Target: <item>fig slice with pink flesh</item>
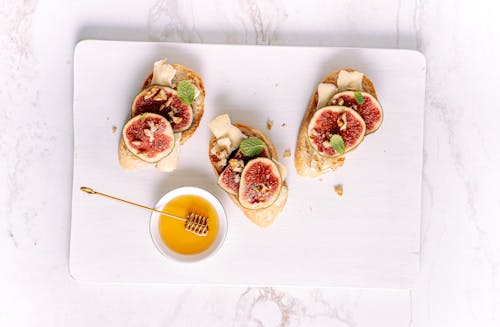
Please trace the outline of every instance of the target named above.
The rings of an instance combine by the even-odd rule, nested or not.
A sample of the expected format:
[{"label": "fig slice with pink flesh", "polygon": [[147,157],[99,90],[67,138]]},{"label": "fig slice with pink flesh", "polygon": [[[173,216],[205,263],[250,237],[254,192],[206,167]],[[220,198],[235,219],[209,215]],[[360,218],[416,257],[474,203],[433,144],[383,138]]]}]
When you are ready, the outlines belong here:
[{"label": "fig slice with pink flesh", "polygon": [[[245,156],[239,148],[233,158],[228,161],[228,165],[224,169],[219,176],[218,180],[218,184],[227,192],[234,195],[238,194],[241,177],[241,173],[244,166],[252,157]],[[269,150],[266,146],[259,155],[254,157],[263,157],[270,158]]]},{"label": "fig slice with pink flesh", "polygon": [[175,144],[174,139],[174,134],[171,126],[168,120],[164,117],[160,115],[152,113],[145,113],[134,117],[127,122],[123,129],[122,136],[127,149],[142,160],[148,162],[156,162],[170,154],[173,149]]},{"label": "fig slice with pink flesh", "polygon": [[242,207],[249,209],[261,209],[269,207],[278,199],[282,184],[282,179],[278,165],[272,160],[268,158],[256,158],[249,161],[244,168],[241,174],[238,196],[238,200]]},{"label": "fig slice with pink flesh", "polygon": [[337,157],[344,153],[337,153],[330,143],[331,137],[336,134],[342,138],[345,146],[345,152],[351,151],[361,143],[366,132],[366,126],[362,117],[352,108],[341,106],[328,106],[316,111],[310,121],[308,128],[308,140],[315,151],[321,155],[327,157]]},{"label": "fig slice with pink flesh", "polygon": [[218,178],[218,182],[219,186],[229,193],[234,195],[238,194],[241,176],[241,172],[243,171],[244,165],[244,160],[234,158],[229,160],[228,164],[221,173]]},{"label": "fig slice with pink flesh", "polygon": [[377,99],[370,94],[365,92],[349,91],[345,91],[335,94],[330,102],[334,105],[339,105],[353,108],[358,112],[365,122],[366,126],[366,135],[375,132],[381,125],[383,118],[383,111],[381,106]]},{"label": "fig slice with pink flesh", "polygon": [[191,106],[183,103],[177,95],[177,91],[168,87],[153,85],[141,91],[135,98],[132,105],[132,116],[136,116],[146,112],[155,113],[165,117],[170,123],[174,132],[182,132],[190,128],[194,120],[194,114]]}]

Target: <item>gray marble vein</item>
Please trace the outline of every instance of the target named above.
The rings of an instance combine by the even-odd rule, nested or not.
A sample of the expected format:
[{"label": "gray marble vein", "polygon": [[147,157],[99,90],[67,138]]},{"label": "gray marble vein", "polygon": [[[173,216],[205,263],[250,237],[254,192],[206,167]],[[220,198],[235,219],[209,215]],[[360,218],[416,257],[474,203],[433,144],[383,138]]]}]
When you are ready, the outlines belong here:
[{"label": "gray marble vein", "polygon": [[[0,326],[126,325],[173,326],[199,325],[270,326],[402,326],[498,326],[500,322],[500,199],[500,152],[496,126],[500,116],[497,102],[500,46],[500,24],[496,16],[500,6],[496,0],[473,2],[445,0],[338,1],[222,0],[210,2],[199,0],[149,0],[138,2],[109,1],[63,2],[55,0],[5,0],[0,3],[0,181],[0,293]],[[427,69],[421,244],[421,273],[412,291],[273,288],[109,285],[103,286],[78,284],[67,275],[68,210],[70,185],[71,101],[72,55],[78,29],[88,27],[84,37],[115,38],[131,32],[145,40],[234,44],[393,47],[417,49],[426,55]]]},{"label": "gray marble vein", "polygon": [[22,238],[18,237],[18,233],[24,233],[36,245],[36,238],[31,231],[31,223],[36,217],[36,210],[29,210],[31,206],[24,203],[30,200],[25,198],[24,191],[30,185],[25,176],[33,162],[31,162],[32,155],[44,154],[47,150],[45,142],[48,136],[46,125],[29,114],[36,112],[39,99],[39,93],[36,88],[32,88],[32,82],[37,76],[37,67],[38,63],[33,52],[31,31],[32,27],[32,16],[37,4],[36,0],[23,2],[7,2],[2,9],[1,21],[2,31],[0,38],[0,73],[4,78],[6,83],[0,94],[0,102],[2,106],[0,121],[2,133],[0,135],[0,151],[8,157],[4,157],[2,177],[7,186],[5,195],[2,199],[2,210],[4,233],[8,235],[14,246],[18,247]]}]

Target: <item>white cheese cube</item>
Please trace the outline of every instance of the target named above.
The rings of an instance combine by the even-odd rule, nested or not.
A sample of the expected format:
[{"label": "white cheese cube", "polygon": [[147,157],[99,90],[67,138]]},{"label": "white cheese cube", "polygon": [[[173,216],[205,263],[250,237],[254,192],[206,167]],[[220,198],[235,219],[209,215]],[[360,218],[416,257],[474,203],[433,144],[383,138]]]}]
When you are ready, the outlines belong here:
[{"label": "white cheese cube", "polygon": [[226,113],[215,118],[207,124],[212,132],[217,139],[218,139],[228,134],[229,130],[232,125],[228,115]]},{"label": "white cheese cube", "polygon": [[333,96],[338,91],[337,87],[333,84],[329,83],[320,83],[318,86],[318,98],[317,109],[325,107]]},{"label": "white cheese cube", "polygon": [[176,72],[175,68],[171,65],[167,63],[167,59],[163,59],[154,63],[153,73],[153,77],[151,83],[153,85],[158,85],[172,87],[172,80],[175,76]]},{"label": "white cheese cube", "polygon": [[363,73],[357,72],[358,71],[350,72],[344,70],[340,70],[337,80],[337,84],[338,88],[340,91],[349,90],[358,91],[362,91],[362,87]]}]

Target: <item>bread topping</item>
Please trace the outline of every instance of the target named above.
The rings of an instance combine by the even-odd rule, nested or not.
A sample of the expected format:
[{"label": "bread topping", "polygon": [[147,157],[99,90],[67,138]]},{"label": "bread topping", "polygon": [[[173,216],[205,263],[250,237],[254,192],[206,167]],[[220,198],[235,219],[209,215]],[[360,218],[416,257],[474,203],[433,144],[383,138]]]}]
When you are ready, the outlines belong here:
[{"label": "bread topping", "polygon": [[364,74],[360,72],[356,71],[354,71],[350,72],[345,70],[341,70],[338,75],[337,82],[337,86],[340,91],[349,90],[362,91],[362,82]]}]

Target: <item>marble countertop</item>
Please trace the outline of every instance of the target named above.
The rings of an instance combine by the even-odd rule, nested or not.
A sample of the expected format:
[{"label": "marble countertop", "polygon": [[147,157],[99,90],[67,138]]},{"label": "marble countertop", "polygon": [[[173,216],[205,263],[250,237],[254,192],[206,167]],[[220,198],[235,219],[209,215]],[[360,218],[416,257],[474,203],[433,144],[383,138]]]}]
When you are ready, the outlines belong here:
[{"label": "marble countertop", "polygon": [[[439,326],[500,326],[500,185],[500,144],[494,124],[500,117],[496,96],[500,66],[500,23],[495,15],[500,5],[494,0],[477,2],[445,0],[329,1],[178,1],[158,0],[136,1],[67,1],[5,0],[0,8],[0,174],[0,326],[90,326],[113,325],[140,326]],[[297,288],[189,287],[156,285],[94,285],[75,282],[68,274],[68,251],[70,220],[73,140],[72,107],[73,51],[77,41],[89,39],[168,41],[243,44],[377,47],[417,49],[427,57],[427,72],[421,240],[421,271],[413,290]]]}]

